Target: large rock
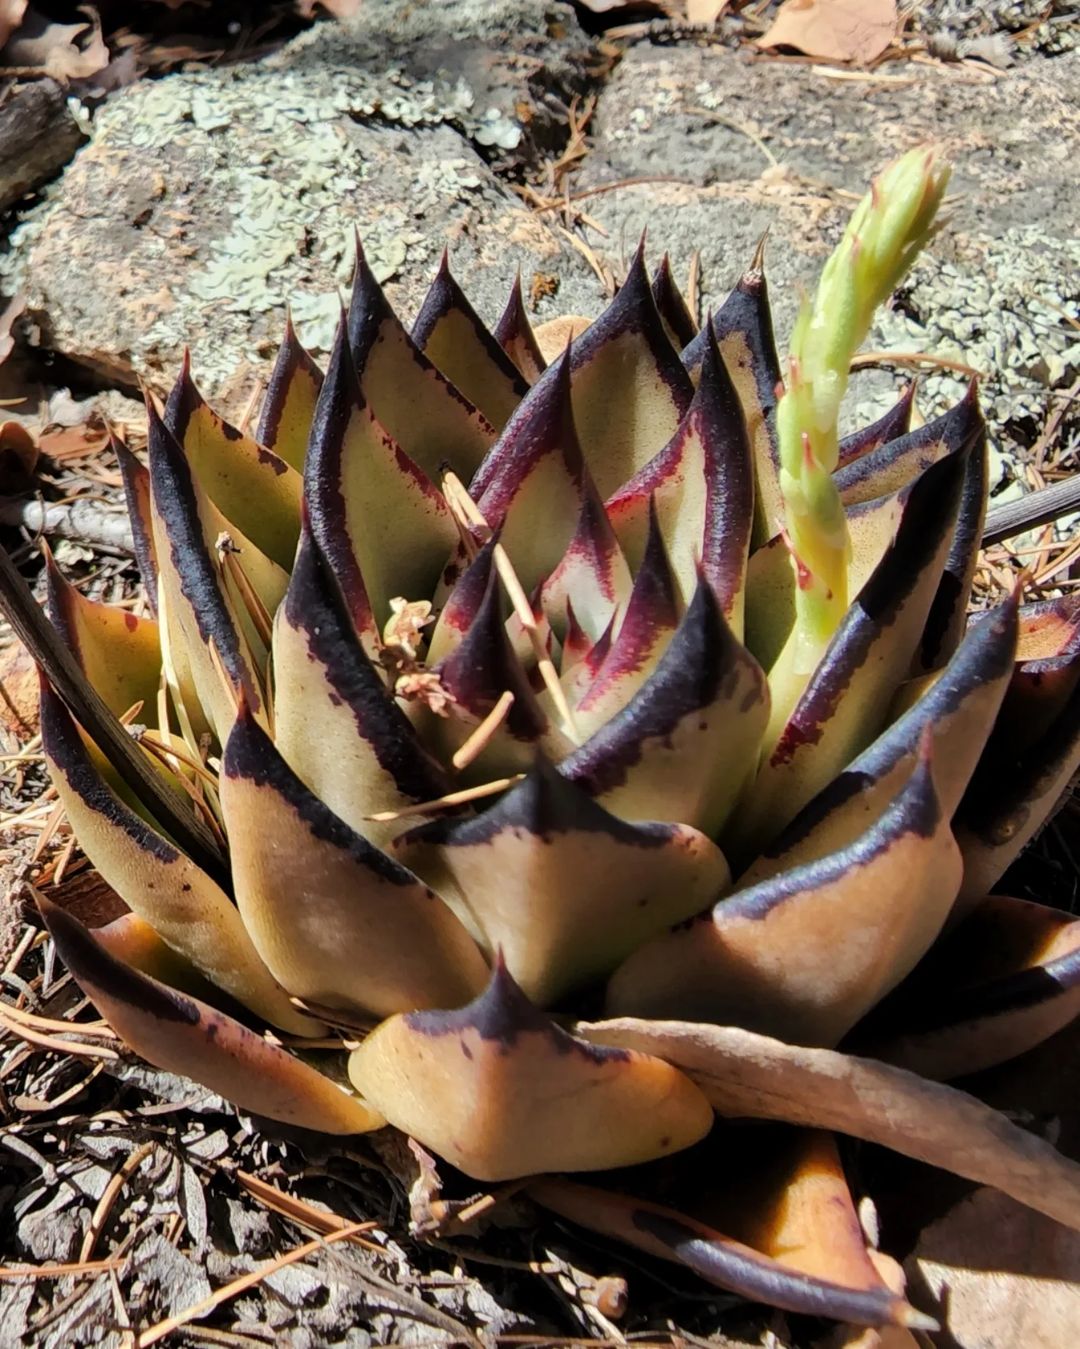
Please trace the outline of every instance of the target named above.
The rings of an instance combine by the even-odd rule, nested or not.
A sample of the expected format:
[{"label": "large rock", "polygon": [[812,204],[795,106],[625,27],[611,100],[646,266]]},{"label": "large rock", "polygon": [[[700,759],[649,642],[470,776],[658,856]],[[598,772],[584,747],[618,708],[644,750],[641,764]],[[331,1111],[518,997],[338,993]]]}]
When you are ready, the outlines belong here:
[{"label": "large rock", "polygon": [[[266,366],[280,336],[288,301],[305,342],[326,351],[352,269],[354,228],[392,299],[407,315],[416,309],[444,246],[449,246],[456,273],[486,318],[498,317],[516,267],[528,282],[540,271],[540,318],[568,308],[594,313],[603,297],[588,268],[498,180],[484,157],[526,159],[555,143],[558,103],[586,85],[591,48],[566,6],[534,0],[470,0],[402,6],[395,0],[367,0],[354,22],[320,26],[264,61],[140,82],[109,100],[94,117],[92,140],[13,234],[8,280],[24,287],[44,345],[91,369],[105,383],[166,382],[188,343],[199,381],[212,394],[241,387],[235,371]],[[545,278],[559,276],[557,295]]]},{"label": "large rock", "polygon": [[[982,393],[1001,448],[1016,466],[1020,447],[1031,442],[1058,394],[1080,374],[1080,343],[1075,321],[1080,290],[1080,204],[1075,191],[1075,166],[1080,154],[1080,107],[1071,93],[1080,83],[1080,51],[1056,58],[1034,57],[999,79],[966,67],[902,64],[864,75],[754,59],[749,52],[694,45],[664,47],[643,43],[630,49],[603,91],[594,128],[596,142],[574,186],[583,188],[666,174],[679,180],[619,186],[581,202],[609,237],[595,246],[621,262],[647,227],[654,247],[670,249],[679,276],[686,276],[692,252],[700,250],[704,304],[718,304],[768,228],[767,266],[779,340],[786,340],[801,288],[809,288],[873,173],[898,152],[923,141],[940,141],[955,164],[948,219],[889,313],[882,315],[870,339],[871,347],[934,352],[986,372]],[[853,381],[861,417],[884,407],[912,370],[901,369],[889,380],[880,374]],[[964,388],[964,376],[926,368],[919,402],[928,413],[955,399]]]}]

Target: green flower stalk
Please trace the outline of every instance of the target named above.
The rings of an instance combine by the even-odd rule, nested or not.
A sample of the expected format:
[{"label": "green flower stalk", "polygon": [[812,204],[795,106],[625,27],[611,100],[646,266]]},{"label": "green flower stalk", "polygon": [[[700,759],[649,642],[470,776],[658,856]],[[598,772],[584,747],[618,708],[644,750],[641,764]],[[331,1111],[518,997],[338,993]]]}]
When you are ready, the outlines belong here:
[{"label": "green flower stalk", "polygon": [[850,549],[845,513],[832,475],[838,464],[838,412],[846,390],[851,360],[867,333],[876,308],[888,298],[934,230],[934,220],[949,179],[950,167],[941,161],[936,147],[920,147],[902,156],[883,171],[851,217],[842,240],[824,268],[814,301],[805,300],[793,331],[786,387],[778,406],[780,481],[786,514],[786,529],[797,579],[793,666],[795,675],[809,675],[848,608],[847,573]]}]

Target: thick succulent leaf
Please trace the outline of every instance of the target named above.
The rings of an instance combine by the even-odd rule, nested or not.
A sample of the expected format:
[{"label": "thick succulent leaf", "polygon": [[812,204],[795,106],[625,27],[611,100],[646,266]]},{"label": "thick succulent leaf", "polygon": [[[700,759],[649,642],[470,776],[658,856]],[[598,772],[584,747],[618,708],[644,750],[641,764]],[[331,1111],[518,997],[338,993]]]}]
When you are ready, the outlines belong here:
[{"label": "thick succulent leaf", "polygon": [[489,953],[501,950],[512,977],[532,1001],[545,1005],[606,974],[644,940],[700,911],[725,889],[730,876],[721,852],[709,839],[687,826],[664,823],[627,824],[609,814],[540,760],[523,781],[477,818],[434,822],[404,836],[405,859],[441,889],[448,878],[484,935]]},{"label": "thick succulent leaf", "polygon": [[[796,578],[786,537],[778,534],[751,552],[746,576],[745,643],[765,669],[772,670],[781,655],[794,627]],[[880,564],[894,540],[901,518],[911,508],[911,487],[897,494],[847,508],[847,520],[851,550],[848,566],[848,592],[857,595]]]},{"label": "thick succulent leaf", "polygon": [[138,703],[144,704],[137,721],[156,724],[156,701],[161,674],[161,654],[158,623],[153,619],[141,618],[131,611],[89,599],[67,581],[56,566],[50,551],[46,551],[46,586],[49,617],[90,683],[117,717],[122,716]]},{"label": "thick succulent leaf", "polygon": [[437,275],[426,296],[412,331],[412,342],[478,410],[495,429],[501,430],[529,388],[529,383],[480,319],[451,273],[447,254],[444,250]]},{"label": "thick succulent leaf", "polygon": [[390,615],[390,601],[397,597],[416,599],[431,596],[447,557],[458,542],[458,531],[442,494],[376,417],[370,400],[361,391],[343,330],[339,330],[320,395],[310,440],[306,478],[306,505],[311,531],[336,580],[358,634],[371,656],[376,653],[379,633]]},{"label": "thick succulent leaf", "polygon": [[300,527],[301,477],[285,460],[222,420],[207,404],[191,379],[188,357],[169,397],[164,416],[165,424],[182,447],[193,478],[226,519],[264,553],[286,571],[291,565]]},{"label": "thick succulent leaf", "polygon": [[466,559],[459,577],[447,591],[428,639],[426,661],[427,667],[434,668],[451,655],[468,635],[481,612],[493,583],[492,578],[497,575],[495,567],[495,549],[501,539],[497,529],[469,560],[462,547],[461,558]]},{"label": "thick succulent leaf", "polygon": [[613,813],[625,819],[658,819],[687,822],[713,837],[727,817],[746,778],[754,769],[768,715],[768,688],[761,669],[730,632],[711,586],[703,579],[654,673],[621,711],[561,764],[559,771]]},{"label": "thick succulent leaf", "polygon": [[498,442],[503,453],[502,470],[489,479],[477,506],[489,527],[500,530],[500,537],[526,593],[531,593],[558,565],[569,546],[586,499],[596,499],[596,491],[585,468],[575,427],[571,403],[570,360],[568,351],[521,404]]},{"label": "thick succulent leaf", "polygon": [[99,774],[69,713],[57,695],[46,687],[41,702],[43,747],[56,790],[81,847],[100,874],[140,918],[152,925],[161,938],[214,984],[265,1019],[296,1034],[313,1033],[311,1020],[300,1015],[260,960],[234,905],[220,887],[172,842],[123,803]]},{"label": "thick succulent leaf", "polygon": [[625,1018],[576,1026],[575,1033],[595,1043],[658,1054],[687,1073],[700,1086],[718,1113],[731,1118],[777,1119],[865,1139],[982,1184],[990,1185],[1073,1229],[1080,1230],[1080,1165],[1062,1156],[1043,1139],[1011,1123],[1005,1116],[959,1090],[925,1080],[900,1068],[831,1050],[790,1045],[740,1028],[679,1022],[658,1023]]},{"label": "thick succulent leaf", "polygon": [[44,678],[59,692],[128,787],[168,827],[173,837],[212,874],[222,878],[228,873],[220,844],[207,826],[193,812],[180,790],[171,786],[153,766],[84,675],[73,654],[50,623],[5,549],[0,545],[0,602],[15,634],[35,657]]},{"label": "thick succulent leaf", "polygon": [[591,681],[573,705],[575,727],[580,737],[590,736],[626,705],[654,672],[680,622],[682,611],[682,601],[666,550],[655,506],[650,505],[648,539],[627,606],[604,658],[597,667]]},{"label": "thick succulent leaf", "polygon": [[[758,776],[735,825],[743,858],[764,846],[881,731],[896,690],[906,676],[940,582],[958,510],[965,466],[964,455],[953,455],[931,467],[913,487],[892,546],[852,604],[787,721],[767,751]],[[770,675],[770,687],[783,689],[794,642]]]},{"label": "thick succulent leaf", "polygon": [[450,716],[429,715],[424,732],[426,742],[435,746],[442,760],[448,762],[485,718],[492,714],[505,692],[514,695],[508,711],[465,776],[469,780],[528,770],[538,746],[555,759],[562,759],[570,744],[546,716],[510,640],[503,617],[499,579],[492,561],[496,540],[478,554],[459,584],[467,599],[480,595],[470,626],[451,647],[432,670],[454,705]]},{"label": "thick succulent leaf", "polygon": [[435,799],[450,789],[445,773],[419,744],[416,734],[358,640],[309,532],[304,530],[287,594],[275,617],[273,639],[274,677],[274,732],[277,748],[304,783],[331,811],[378,846],[384,846],[398,829],[394,824],[373,822],[365,817]]},{"label": "thick succulent leaf", "polygon": [[[763,255],[760,246],[751,266],[737,284],[711,322],[725,366],[740,400],[752,451],[755,478],[753,544],[756,548],[779,532],[785,520],[779,481],[779,464],[775,425],[775,412],[781,376],[775,348],[767,285],[762,265]],[[685,350],[681,358],[694,379],[699,377],[707,350],[709,324]]]},{"label": "thick succulent leaf", "polygon": [[118,461],[123,481],[126,505],[131,525],[136,559],[148,602],[152,613],[157,613],[158,569],[153,534],[149,472],[123,442],[110,432],[110,446]]},{"label": "thick succulent leaf", "polygon": [[494,330],[494,337],[519,372],[531,386],[547,367],[525,310],[519,273],[516,277],[506,306]]},{"label": "thick succulent leaf", "polygon": [[414,876],[350,828],[303,785],[253,718],[242,707],[225,748],[220,788],[239,911],[265,964],[295,996],[322,1006],[362,1010],[382,1016],[417,1007],[459,1006],[483,987],[488,969],[473,940],[447,906]]},{"label": "thick succulent leaf", "polygon": [[693,341],[699,330],[693,315],[673,276],[669,255],[665,252],[653,277],[651,289],[653,298],[670,340],[675,348],[680,351]]},{"label": "thick succulent leaf", "polygon": [[[640,247],[616,298],[572,346],[571,359],[573,416],[586,465],[603,499],[609,497],[671,439],[689,406],[693,392],[692,383],[667,337],[650,290]],[[515,454],[514,444],[502,439],[478,472],[473,495],[484,493]],[[559,377],[554,366],[536,383],[534,390]]]},{"label": "thick succulent leaf", "polygon": [[876,1014],[854,1034],[855,1049],[938,1081],[985,1070],[1031,1049],[1070,1023],[1080,1012],[1080,923],[1072,915],[1019,899],[993,895],[977,902]]},{"label": "thick succulent leaf", "polygon": [[961,858],[935,793],[929,764],[924,758],[887,811],[855,843],[823,859],[788,870],[719,901],[711,912],[639,949],[614,973],[608,987],[607,1008],[614,1014],[687,1019],[742,1026],[803,1044],[833,1045],[914,967],[940,932],[961,885]]},{"label": "thick succulent leaf", "polygon": [[298,340],[290,314],[287,318],[285,332],[266,391],[255,439],[298,472],[303,471],[308,440],[323,376],[319,367]]},{"label": "thick succulent leaf", "polygon": [[348,319],[348,339],[365,402],[383,429],[428,478],[436,478],[446,463],[467,485],[495,439],[495,429],[416,346],[390,306],[365,259],[358,242],[356,271]]},{"label": "thick succulent leaf", "polygon": [[259,710],[262,704],[261,679],[256,657],[250,649],[243,613],[211,552],[206,533],[221,516],[198,488],[184,453],[170,431],[148,403],[150,468],[155,542],[160,570],[160,603],[164,632],[182,686],[189,677],[220,741],[224,742],[235,713],[235,690],[242,691],[250,705]]},{"label": "thick succulent leaf", "polygon": [[64,964],[122,1040],[145,1060],[162,1069],[192,1079],[248,1111],[298,1127],[338,1135],[364,1132],[382,1126],[381,1117],[319,1072],[225,1014],[128,967],[106,951],[83,925],[55,904],[39,896],[38,904]]},{"label": "thick succulent leaf", "polygon": [[[738,1135],[718,1129],[711,1143],[712,1175],[703,1183],[698,1177],[689,1188],[690,1212],[723,1228],[745,1244],[791,1268],[848,1289],[885,1294],[889,1291],[869,1250],[840,1157],[836,1139],[831,1133],[758,1121],[754,1129],[738,1124]],[[912,1309],[898,1306],[899,1317],[906,1323]]]},{"label": "thick succulent leaf", "polygon": [[775,1259],[725,1235],[702,1222],[664,1206],[558,1178],[544,1178],[530,1183],[527,1191],[534,1200],[572,1222],[627,1243],[655,1257],[685,1265],[708,1282],[749,1300],[807,1315],[832,1318],[852,1324],[876,1326],[885,1324],[934,1326],[879,1281],[868,1286],[846,1285],[793,1268],[790,1261]]},{"label": "thick succulent leaf", "polygon": [[651,507],[654,502],[666,548],[685,604],[691,600],[700,569],[715,590],[731,628],[741,639],[746,570],[753,510],[753,468],[740,405],[710,330],[696,395],[673,440],[607,502],[607,513],[629,563],[636,571],[645,553]]},{"label": "thick succulent leaf", "polygon": [[1017,648],[1017,662],[995,733],[995,739],[1017,752],[1029,747],[1043,735],[1063,709],[1080,681],[1080,596],[1074,595],[1024,605],[1020,611],[1020,630]]},{"label": "thick succulent leaf", "polygon": [[585,633],[577,625],[572,607],[568,600],[568,626],[563,645],[560,684],[568,704],[572,709],[588,690],[596,674],[604,663],[610,650],[616,623],[616,615],[613,614],[608,626],[595,643],[590,644]]},{"label": "thick succulent leaf", "polygon": [[982,424],[973,434],[966,460],[961,500],[952,541],[939,584],[913,664],[914,673],[938,671],[956,650],[965,632],[973,582],[983,538],[989,482],[989,466],[985,430]]},{"label": "thick succulent leaf", "polygon": [[963,899],[977,898],[992,890],[1001,876],[1051,816],[1080,765],[1080,687],[1078,683],[1042,734],[1032,743],[1017,750],[1015,734],[992,735],[955,818],[956,835],[964,856]]},{"label": "thick succulent leaf", "polygon": [[598,642],[617,614],[623,612],[632,588],[631,573],[603,505],[593,493],[585,495],[574,533],[563,557],[540,589],[540,602],[555,631],[562,633],[569,627],[568,606],[572,605],[575,623],[591,644]]},{"label": "thick succulent leaf", "polygon": [[[121,963],[151,977],[175,990],[189,994],[213,1005],[226,1001],[232,1006],[237,1006],[231,999],[223,999],[222,991],[199,973],[191,962],[165,943],[153,926],[133,912],[126,912],[103,926],[92,928],[94,941]],[[306,1029],[315,1024],[308,1020]]]},{"label": "thick succulent leaf", "polygon": [[922,738],[928,731],[932,738],[931,763],[935,786],[945,817],[950,819],[961,799],[993,727],[1014,670],[1013,656],[1018,636],[1017,593],[991,614],[972,625],[949,665],[928,691],[809,803],[742,876],[742,885],[751,885],[795,866],[823,857],[849,845],[878,818],[912,772]]},{"label": "thick succulent leaf", "polygon": [[842,438],[838,447],[838,465],[843,467],[870,452],[906,434],[910,429],[916,385],[914,381],[907,386],[894,406],[876,421]]},{"label": "thick succulent leaf", "polygon": [[373,1032],[350,1057],[349,1072],[353,1083],[389,1121],[476,1180],[499,1181],[537,1173],[613,1168],[672,1154],[702,1138],[712,1125],[712,1112],[701,1093],[683,1075],[658,1058],[594,1047],[567,1034],[526,999],[500,960],[485,991],[474,1002],[456,1012],[420,1012],[392,1017]]},{"label": "thick succulent leaf", "polygon": [[895,493],[916,480],[933,464],[976,443],[986,432],[979,406],[976,389],[973,383],[963,399],[941,416],[908,433],[885,443],[837,471],[834,478],[844,504],[850,506]]}]

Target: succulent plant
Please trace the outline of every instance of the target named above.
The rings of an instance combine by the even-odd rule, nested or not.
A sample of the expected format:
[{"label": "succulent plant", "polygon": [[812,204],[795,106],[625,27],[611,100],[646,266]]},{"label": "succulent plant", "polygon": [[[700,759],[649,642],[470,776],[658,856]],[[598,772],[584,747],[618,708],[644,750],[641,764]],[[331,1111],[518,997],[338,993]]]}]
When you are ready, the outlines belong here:
[{"label": "succulent plant", "polygon": [[[915,151],[887,170],[859,211],[798,323],[782,381],[760,256],[700,332],[664,261],[650,280],[641,248],[611,306],[548,363],[516,289],[494,332],[482,325],[444,263],[409,333],[359,255],[355,286],[324,376],[288,326],[254,436],[228,425],[202,399],[185,365],[163,411],[149,399],[149,467],[118,446],[151,617],[89,601],[48,564],[49,628],[4,563],[6,605],[43,664],[42,739],[52,778],[80,846],[131,912],[93,932],[42,894],[41,909],[63,960],[123,1040],[152,1063],[192,1077],[257,1115],[336,1135],[395,1125],[470,1177],[489,1183],[526,1178],[534,1200],[762,1301],[866,1325],[924,1326],[885,1259],[866,1249],[831,1131],[872,1139],[1000,1188],[1080,1228],[1080,1169],[946,1081],[1026,1051],[1080,1011],[1080,926],[1058,910],[992,893],[999,878],[1049,815],[1080,760],[1080,608],[1063,600],[1021,607],[1019,595],[968,621],[986,498],[985,431],[974,391],[946,415],[910,430],[911,393],[872,427],[838,441],[836,420],[851,354],[929,228],[947,176],[931,152]],[[788,1122],[736,1129],[714,1115]],[[361,1041],[342,1067],[341,1030]]]}]

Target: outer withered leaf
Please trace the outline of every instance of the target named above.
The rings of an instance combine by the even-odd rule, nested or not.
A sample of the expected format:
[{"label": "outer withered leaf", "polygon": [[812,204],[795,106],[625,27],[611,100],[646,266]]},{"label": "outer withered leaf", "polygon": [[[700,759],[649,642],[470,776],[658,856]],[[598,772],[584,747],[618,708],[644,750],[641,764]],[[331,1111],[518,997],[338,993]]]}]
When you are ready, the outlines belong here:
[{"label": "outer withered leaf", "polygon": [[[753,544],[756,548],[780,531],[785,519],[779,484],[779,464],[775,425],[775,412],[781,373],[777,358],[763,262],[763,248],[760,244],[753,260],[711,322],[725,366],[740,400],[752,452],[755,478]],[[683,362],[695,380],[699,377],[707,349],[709,323],[682,353]]]},{"label": "outer withered leaf", "polygon": [[437,798],[450,789],[444,771],[421,746],[414,731],[357,638],[307,529],[303,531],[287,595],[275,616],[273,642],[275,703],[274,742],[292,769],[337,816],[377,845],[384,847],[399,827],[366,819],[370,815]]},{"label": "outer withered leaf", "polygon": [[261,961],[234,905],[217,884],[166,837],[127,807],[105,782],[94,765],[74,722],[56,693],[44,685],[41,704],[43,746],[57,792],[83,850],[104,879],[134,911],[211,982],[273,1024],[297,1034],[319,1033],[309,1018],[300,1015]]},{"label": "outer withered leaf", "polygon": [[926,1077],[941,1080],[980,1072],[1025,1052],[1065,1027],[1080,1013],[1080,923],[1071,915],[1018,899],[992,895],[976,903],[961,921],[940,940],[917,969],[856,1033],[855,1052],[865,1052]]},{"label": "outer withered leaf", "polygon": [[559,765],[559,771],[624,820],[658,819],[687,822],[713,837],[727,817],[746,778],[754,769],[768,713],[768,686],[760,667],[731,634],[711,586],[702,579],[682,620],[654,672],[625,707]]},{"label": "outer withered leaf", "polygon": [[[602,498],[610,496],[673,436],[690,403],[694,387],[668,339],[651,294],[641,246],[615,299],[571,347],[573,417],[587,468]],[[513,445],[497,444],[477,474],[473,494],[482,494],[514,455]],[[553,367],[544,373],[534,389],[559,376]]]},{"label": "outer withered leaf", "polygon": [[456,1012],[419,1012],[391,1017],[376,1029],[351,1056],[349,1070],[353,1083],[397,1127],[418,1137],[472,1178],[494,1182],[540,1172],[612,1168],[671,1154],[699,1140],[712,1126],[712,1112],[701,1092],[667,1063],[647,1055],[597,1048],[567,1034],[527,1000],[500,960],[486,989],[474,1002]]},{"label": "outer withered leaf", "polygon": [[274,1045],[225,1014],[129,968],[96,943],[87,929],[63,909],[40,896],[38,903],[62,959],[81,986],[124,1042],[144,1059],[162,1069],[191,1078],[244,1109],[285,1123],[336,1135],[358,1133],[381,1127],[384,1122],[375,1112],[290,1053]]},{"label": "outer withered leaf", "polygon": [[192,380],[187,356],[165,409],[164,421],[183,450],[194,479],[225,518],[286,572],[291,564],[300,526],[301,479],[299,473],[284,460],[220,418],[205,402]]},{"label": "outer withered leaf", "polygon": [[497,431],[504,427],[529,387],[529,381],[525,379],[498,341],[486,328],[451,273],[445,249],[437,275],[425,298],[412,330],[412,342],[478,410]]},{"label": "outer withered leaf", "polygon": [[370,402],[361,391],[343,330],[339,329],[318,403],[309,446],[305,499],[311,530],[336,579],[358,633],[370,655],[375,655],[380,631],[390,615],[391,598],[415,599],[431,595],[446,560],[459,537],[443,495],[377,419]]},{"label": "outer withered leaf", "polygon": [[[847,612],[775,744],[768,747],[759,774],[730,834],[746,855],[766,845],[817,793],[880,733],[896,689],[906,676],[923,631],[951,544],[965,469],[965,455],[953,455],[929,468],[912,488],[893,544]],[[769,674],[772,684],[782,664]]]},{"label": "outer withered leaf", "polygon": [[749,885],[797,865],[823,857],[853,842],[883,811],[912,772],[924,731],[932,735],[931,765],[936,790],[946,819],[953,815],[984,748],[1013,675],[1017,628],[1017,592],[994,612],[972,625],[952,660],[935,684],[806,806],[742,876],[742,884]]},{"label": "outer withered leaf", "polygon": [[303,785],[250,714],[241,708],[224,752],[220,790],[239,910],[265,965],[297,996],[323,1006],[364,1010],[383,1017],[406,1009],[461,1005],[483,987],[488,969],[471,937],[449,908],[411,873],[352,830]]},{"label": "outer withered leaf", "polygon": [[365,401],[376,419],[403,451],[430,478],[435,478],[446,462],[467,485],[495,438],[495,429],[420,351],[388,303],[357,242],[356,270],[348,318],[348,340]]},{"label": "outer withered leaf", "polygon": [[298,340],[290,313],[287,317],[285,332],[266,391],[255,439],[299,472],[303,471],[308,441],[318,395],[323,379],[322,371]]},{"label": "outer withered leaf", "polygon": [[406,860],[442,890],[444,877],[452,882],[485,938],[488,952],[501,950],[512,977],[531,1000],[545,1006],[612,969],[641,942],[704,908],[726,887],[730,874],[721,852],[709,839],[687,826],[655,823],[627,824],[609,814],[540,760],[526,778],[485,812],[474,819],[439,821],[410,832],[402,841]]},{"label": "outer withered leaf", "polygon": [[719,901],[707,915],[636,950],[610,979],[606,1005],[613,1014],[688,1019],[741,1026],[804,1044],[833,1045],[914,967],[940,932],[961,884],[961,857],[935,794],[930,767],[924,758],[888,810],[854,843],[829,857],[791,869]]},{"label": "outer withered leaf", "polygon": [[790,1045],[741,1028],[678,1022],[661,1023],[626,1018],[576,1026],[575,1033],[595,1043],[632,1048],[662,1056],[694,1078],[719,1114],[733,1118],[779,1119],[862,1138],[998,1190],[1074,1229],[1080,1231],[1080,1165],[1064,1157],[1041,1138],[1011,1123],[1005,1116],[963,1092],[925,1080],[900,1068],[831,1050]]},{"label": "outer withered leaf", "polygon": [[714,588],[733,632],[741,639],[746,570],[753,513],[753,468],[741,408],[710,329],[696,395],[672,440],[607,502],[607,513],[631,566],[637,569],[644,554],[648,532],[650,502],[654,500],[666,548],[685,603],[689,603],[697,583],[698,567]]}]

